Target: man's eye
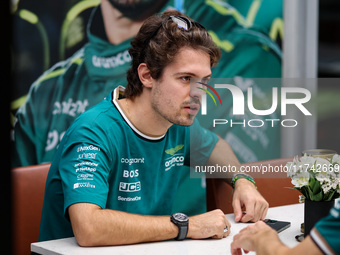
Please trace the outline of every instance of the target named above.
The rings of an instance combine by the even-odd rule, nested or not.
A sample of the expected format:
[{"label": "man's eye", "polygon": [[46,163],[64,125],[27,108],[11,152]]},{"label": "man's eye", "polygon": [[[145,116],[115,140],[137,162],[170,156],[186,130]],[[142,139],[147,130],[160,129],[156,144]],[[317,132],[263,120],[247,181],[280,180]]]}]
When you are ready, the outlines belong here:
[{"label": "man's eye", "polygon": [[182,77],[180,78],[184,81],[190,81],[190,77],[188,76],[184,76],[186,77]]}]

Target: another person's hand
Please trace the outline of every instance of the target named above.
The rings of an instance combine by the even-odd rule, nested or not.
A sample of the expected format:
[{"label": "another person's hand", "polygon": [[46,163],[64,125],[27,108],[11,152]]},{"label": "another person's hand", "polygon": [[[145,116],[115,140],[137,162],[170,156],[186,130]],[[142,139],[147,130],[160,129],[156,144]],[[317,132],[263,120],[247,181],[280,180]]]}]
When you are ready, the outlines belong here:
[{"label": "another person's hand", "polygon": [[[241,221],[242,222],[250,222],[248,221],[254,222],[265,219],[269,205],[268,203],[257,190],[254,184],[246,179],[238,179],[235,184],[235,186],[232,205],[234,210],[235,220],[237,222]],[[243,215],[243,211],[247,212]]]},{"label": "another person's hand", "polygon": [[[217,209],[217,210],[207,212],[199,215],[193,216],[189,218],[189,227],[187,236],[188,238],[197,239],[213,238],[220,239],[225,237],[229,235],[231,226],[228,220],[225,215],[221,210]],[[227,227],[228,231],[224,231]]]},{"label": "another person's hand", "polygon": [[231,245],[231,253],[234,255],[242,255],[242,248],[246,254],[250,251],[255,251],[260,254],[266,254],[267,250],[271,254],[275,253],[274,246],[275,249],[282,248],[286,248],[280,241],[276,231],[267,225],[262,221],[257,222],[257,223],[247,227],[241,230],[238,234],[234,236],[233,241]]}]

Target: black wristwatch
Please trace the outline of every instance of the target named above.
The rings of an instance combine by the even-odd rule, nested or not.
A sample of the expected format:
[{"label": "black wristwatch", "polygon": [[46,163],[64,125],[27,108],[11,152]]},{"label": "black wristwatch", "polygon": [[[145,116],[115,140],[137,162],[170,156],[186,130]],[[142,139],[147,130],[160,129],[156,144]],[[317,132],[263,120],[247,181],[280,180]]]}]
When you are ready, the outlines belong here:
[{"label": "black wristwatch", "polygon": [[186,238],[188,231],[189,223],[189,219],[187,215],[183,213],[174,213],[170,218],[171,222],[178,226],[179,232],[178,236],[174,239],[177,240],[183,240]]}]

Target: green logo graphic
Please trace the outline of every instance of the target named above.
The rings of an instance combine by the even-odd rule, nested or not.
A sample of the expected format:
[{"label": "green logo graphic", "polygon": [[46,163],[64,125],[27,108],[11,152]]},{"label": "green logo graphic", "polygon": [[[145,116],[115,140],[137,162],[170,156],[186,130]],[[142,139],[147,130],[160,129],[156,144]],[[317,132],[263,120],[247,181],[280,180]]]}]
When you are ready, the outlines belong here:
[{"label": "green logo graphic", "polygon": [[180,144],[182,145],[178,145],[174,148],[171,148],[167,150],[165,150],[166,153],[170,155],[173,155],[184,147],[184,144]]}]

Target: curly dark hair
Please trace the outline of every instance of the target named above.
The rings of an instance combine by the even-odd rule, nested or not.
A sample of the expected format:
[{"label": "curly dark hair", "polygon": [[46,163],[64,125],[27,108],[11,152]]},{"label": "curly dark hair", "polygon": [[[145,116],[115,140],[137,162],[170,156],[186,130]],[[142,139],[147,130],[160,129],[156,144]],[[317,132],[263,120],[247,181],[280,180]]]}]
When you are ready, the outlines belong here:
[{"label": "curly dark hair", "polygon": [[125,96],[132,99],[142,93],[143,84],[141,82],[138,75],[138,66],[145,62],[150,71],[151,77],[158,80],[161,76],[165,67],[171,63],[178,52],[181,48],[186,47],[192,48],[196,50],[201,50],[209,54],[211,66],[214,66],[219,61],[221,54],[220,50],[213,41],[207,30],[200,26],[193,26],[188,30],[184,30],[183,28],[179,28],[177,24],[170,19],[166,20],[169,16],[182,16],[187,18],[192,21],[193,20],[179,12],[174,10],[170,10],[163,13],[154,15],[148,18],[143,24],[135,38],[132,40],[129,52],[132,58],[131,68],[127,71],[127,84],[125,92]]}]

